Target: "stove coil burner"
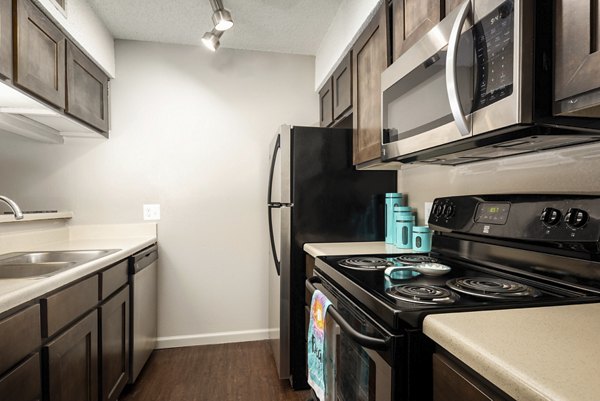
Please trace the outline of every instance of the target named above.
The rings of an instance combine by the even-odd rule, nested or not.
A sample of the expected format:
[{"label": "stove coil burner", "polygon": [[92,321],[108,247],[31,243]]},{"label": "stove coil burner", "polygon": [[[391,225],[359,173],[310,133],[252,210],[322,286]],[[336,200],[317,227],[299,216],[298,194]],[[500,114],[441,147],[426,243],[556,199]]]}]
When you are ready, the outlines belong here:
[{"label": "stove coil burner", "polygon": [[523,284],[507,280],[497,278],[477,277],[471,278],[467,277],[449,280],[446,284],[452,289],[458,292],[478,297],[494,299],[520,299],[533,298],[542,295],[538,290]]},{"label": "stove coil burner", "polygon": [[414,285],[409,284],[405,285],[397,285],[386,289],[387,294],[402,301],[413,303],[431,305],[454,304],[459,298],[459,296],[451,291],[441,287],[425,285]]},{"label": "stove coil burner", "polygon": [[425,255],[420,255],[406,254],[408,255],[403,255],[395,257],[395,260],[398,262],[408,264],[431,263],[438,263],[438,259]]},{"label": "stove coil burner", "polygon": [[373,257],[357,257],[341,260],[343,261],[338,262],[339,266],[346,268],[358,270],[382,270],[393,265],[393,263],[387,260],[381,258]]}]

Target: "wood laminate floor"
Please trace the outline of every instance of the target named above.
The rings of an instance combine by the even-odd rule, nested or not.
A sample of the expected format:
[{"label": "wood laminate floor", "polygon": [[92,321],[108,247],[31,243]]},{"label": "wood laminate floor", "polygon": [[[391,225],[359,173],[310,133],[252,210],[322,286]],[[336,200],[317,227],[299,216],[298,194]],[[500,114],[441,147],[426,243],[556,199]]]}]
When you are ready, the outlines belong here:
[{"label": "wood laminate floor", "polygon": [[296,392],[291,390],[287,381],[280,381],[277,377],[275,365],[267,341],[251,342],[179,348],[154,351],[146,366],[139,377],[135,385],[125,389],[118,401],[306,401],[311,394],[307,391]]}]

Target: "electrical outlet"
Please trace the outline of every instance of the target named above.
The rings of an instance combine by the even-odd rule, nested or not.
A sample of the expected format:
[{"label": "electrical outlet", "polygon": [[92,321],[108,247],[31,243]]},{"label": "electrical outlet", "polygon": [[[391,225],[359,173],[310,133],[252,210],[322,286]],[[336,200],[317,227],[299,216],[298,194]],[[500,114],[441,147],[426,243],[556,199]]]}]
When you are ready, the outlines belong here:
[{"label": "electrical outlet", "polygon": [[430,216],[433,204],[433,202],[424,202],[424,223],[427,224],[429,217]]},{"label": "electrical outlet", "polygon": [[144,220],[160,220],[160,204],[144,204],[143,207],[143,216]]}]

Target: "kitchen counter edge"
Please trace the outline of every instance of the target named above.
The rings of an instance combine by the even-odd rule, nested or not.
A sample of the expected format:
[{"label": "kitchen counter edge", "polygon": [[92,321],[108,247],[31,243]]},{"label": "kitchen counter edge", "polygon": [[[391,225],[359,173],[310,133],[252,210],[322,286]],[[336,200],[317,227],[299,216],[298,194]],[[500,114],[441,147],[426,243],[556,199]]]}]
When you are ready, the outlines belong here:
[{"label": "kitchen counter edge", "polygon": [[0,279],[0,314],[3,314],[21,305],[39,298],[45,294],[65,286],[82,278],[100,271],[109,266],[121,261],[147,247],[157,243],[157,236],[141,236],[139,237],[128,237],[108,239],[104,238],[58,242],[38,247],[40,251],[50,250],[73,250],[96,249],[120,249],[118,251],[74,268],[46,278],[26,279]]},{"label": "kitchen counter edge", "polygon": [[425,317],[423,329],[424,333],[442,347],[514,399],[533,401],[595,401],[600,393],[600,362],[600,346],[597,340],[597,334],[600,330],[600,319],[594,318],[600,315],[600,303],[572,305],[442,314],[433,314]]},{"label": "kitchen counter edge", "polygon": [[386,254],[419,253],[411,249],[401,249],[381,241],[375,242],[346,242],[324,243],[305,243],[303,247],[304,252],[315,258],[319,256],[331,256],[354,255],[365,255]]}]

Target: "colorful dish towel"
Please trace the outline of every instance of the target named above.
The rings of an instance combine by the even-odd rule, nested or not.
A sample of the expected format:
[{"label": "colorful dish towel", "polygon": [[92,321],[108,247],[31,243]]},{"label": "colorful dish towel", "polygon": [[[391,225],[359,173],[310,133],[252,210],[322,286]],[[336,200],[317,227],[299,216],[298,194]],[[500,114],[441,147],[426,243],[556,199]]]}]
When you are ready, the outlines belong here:
[{"label": "colorful dish towel", "polygon": [[327,309],[331,303],[323,293],[315,289],[311,302],[309,327],[308,328],[308,382],[314,391],[320,401],[324,401],[326,388],[325,387],[326,361],[325,320]]}]

